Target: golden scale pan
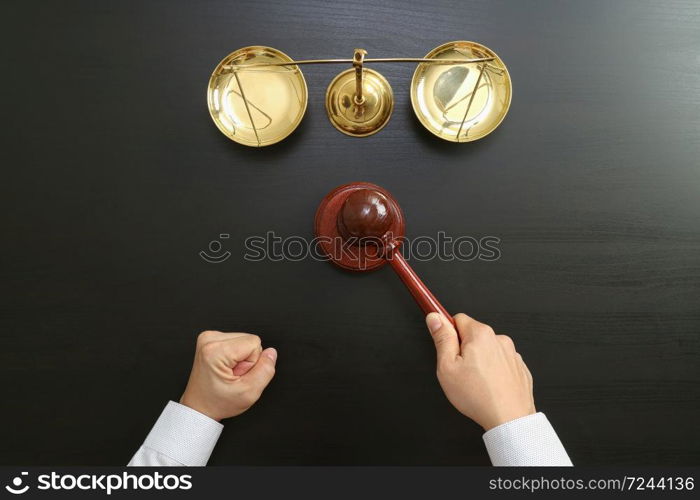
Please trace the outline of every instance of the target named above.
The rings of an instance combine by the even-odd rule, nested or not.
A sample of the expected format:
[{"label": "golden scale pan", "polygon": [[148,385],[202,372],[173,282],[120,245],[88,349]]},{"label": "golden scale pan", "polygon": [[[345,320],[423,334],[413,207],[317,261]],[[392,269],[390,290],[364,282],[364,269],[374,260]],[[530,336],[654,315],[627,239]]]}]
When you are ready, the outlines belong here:
[{"label": "golden scale pan", "polygon": [[442,139],[453,142],[470,142],[486,136],[499,125],[507,113],[511,100],[511,80],[505,64],[492,50],[478,43],[467,41],[456,41],[444,44],[432,50],[423,58],[395,58],[369,59],[365,50],[356,48],[352,59],[293,60],[278,49],[262,46],[252,46],[239,49],[226,56],[215,68],[209,82],[207,96],[211,117],[221,132],[234,141],[245,145],[259,147],[271,145],[284,139],[296,129],[305,114],[308,98],[307,85],[299,66],[307,64],[352,64],[352,68],[343,71],[334,78],[327,89],[325,103],[328,116],[334,127],[349,136],[364,137],[377,133],[387,124],[393,111],[394,99],[390,84],[380,73],[364,66],[369,63],[418,63],[411,82],[411,100],[414,112],[425,128]]}]

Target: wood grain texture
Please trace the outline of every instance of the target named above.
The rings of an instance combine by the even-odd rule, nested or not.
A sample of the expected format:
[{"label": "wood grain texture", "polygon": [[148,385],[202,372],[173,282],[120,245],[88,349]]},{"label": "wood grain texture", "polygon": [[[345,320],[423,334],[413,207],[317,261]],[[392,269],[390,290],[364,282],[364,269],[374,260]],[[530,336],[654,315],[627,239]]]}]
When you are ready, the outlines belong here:
[{"label": "wood grain texture", "polygon": [[[2,224],[0,330],[4,401],[0,464],[123,464],[138,447],[168,399],[178,399],[189,372],[196,334],[205,328],[255,332],[280,351],[277,377],[254,409],[228,423],[211,464],[487,464],[480,430],[449,406],[434,377],[434,352],[419,310],[390,269],[354,276],[321,262],[244,262],[243,238],[268,232],[311,237],[315,206],[333,186],[359,180],[377,183],[394,193],[405,213],[408,235],[499,236],[502,255],[497,262],[411,262],[422,278],[449,311],[463,311],[512,336],[534,374],[537,406],[549,415],[576,464],[700,464],[700,102],[700,7],[696,1],[359,1],[341,4],[322,0],[54,2],[24,1],[4,2],[0,37],[4,130],[0,136]],[[271,45],[297,58],[350,57],[355,46],[367,48],[370,57],[421,56],[444,41],[475,40],[495,50],[508,66],[515,88],[510,113],[496,132],[472,145],[449,144],[429,135],[413,115],[408,94],[413,65],[382,65],[397,98],[393,118],[381,133],[361,140],[343,136],[329,125],[322,105],[326,86],[341,67],[305,67],[310,106],[300,128],[284,142],[258,151],[236,145],[217,132],[206,111],[205,92],[208,75],[219,60],[234,49],[251,44]],[[223,243],[233,256],[221,265],[207,264],[197,254],[222,232],[232,236]]]}]

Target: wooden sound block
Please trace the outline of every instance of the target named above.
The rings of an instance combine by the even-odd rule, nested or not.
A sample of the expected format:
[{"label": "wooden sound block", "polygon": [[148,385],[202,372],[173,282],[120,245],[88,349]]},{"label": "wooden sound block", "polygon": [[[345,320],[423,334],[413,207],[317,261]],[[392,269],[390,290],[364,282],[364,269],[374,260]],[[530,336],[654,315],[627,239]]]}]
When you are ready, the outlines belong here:
[{"label": "wooden sound block", "polygon": [[[348,197],[360,190],[370,190],[381,194],[387,201],[391,219],[385,231],[398,248],[405,234],[405,228],[404,217],[400,207],[392,195],[385,189],[372,183],[362,182],[354,182],[337,187],[325,196],[318,208],[315,217],[314,230],[320,248],[330,261],[342,268],[352,271],[362,272],[374,270],[384,265],[387,261],[381,241],[377,241],[378,244],[358,244],[357,238],[348,238],[348,234],[339,227],[339,215]],[[367,227],[368,234],[372,233],[371,228]]]}]

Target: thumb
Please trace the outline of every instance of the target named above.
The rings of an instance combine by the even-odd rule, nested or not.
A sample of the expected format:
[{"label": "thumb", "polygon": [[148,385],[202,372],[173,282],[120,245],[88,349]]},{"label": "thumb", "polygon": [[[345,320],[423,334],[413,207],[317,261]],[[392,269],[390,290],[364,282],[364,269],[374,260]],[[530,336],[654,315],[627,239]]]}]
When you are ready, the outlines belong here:
[{"label": "thumb", "polygon": [[450,322],[439,313],[431,312],[426,317],[426,323],[433,339],[436,348],[438,359],[454,359],[460,354],[460,346],[458,334]]},{"label": "thumb", "polygon": [[268,348],[263,350],[256,363],[242,378],[258,389],[262,390],[269,384],[275,373],[275,368],[277,357],[277,351],[273,348]]}]

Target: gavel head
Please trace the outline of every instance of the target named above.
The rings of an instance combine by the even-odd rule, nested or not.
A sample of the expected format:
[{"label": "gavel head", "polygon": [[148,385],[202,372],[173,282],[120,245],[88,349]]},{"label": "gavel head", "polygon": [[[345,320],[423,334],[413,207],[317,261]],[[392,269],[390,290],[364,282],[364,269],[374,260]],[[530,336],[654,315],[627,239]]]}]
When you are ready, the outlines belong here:
[{"label": "gavel head", "polygon": [[380,192],[373,189],[365,188],[353,191],[346,199],[338,215],[337,222],[339,233],[345,239],[357,238],[359,244],[375,241],[381,241],[390,229],[394,217],[387,198]]},{"label": "gavel head", "polygon": [[315,229],[318,245],[324,254],[338,266],[355,271],[365,271],[378,268],[386,262],[386,251],[399,246],[405,230],[403,215],[399,206],[389,192],[376,185],[368,183],[352,183],[335,188],[322,201],[317,211],[315,221]]}]

